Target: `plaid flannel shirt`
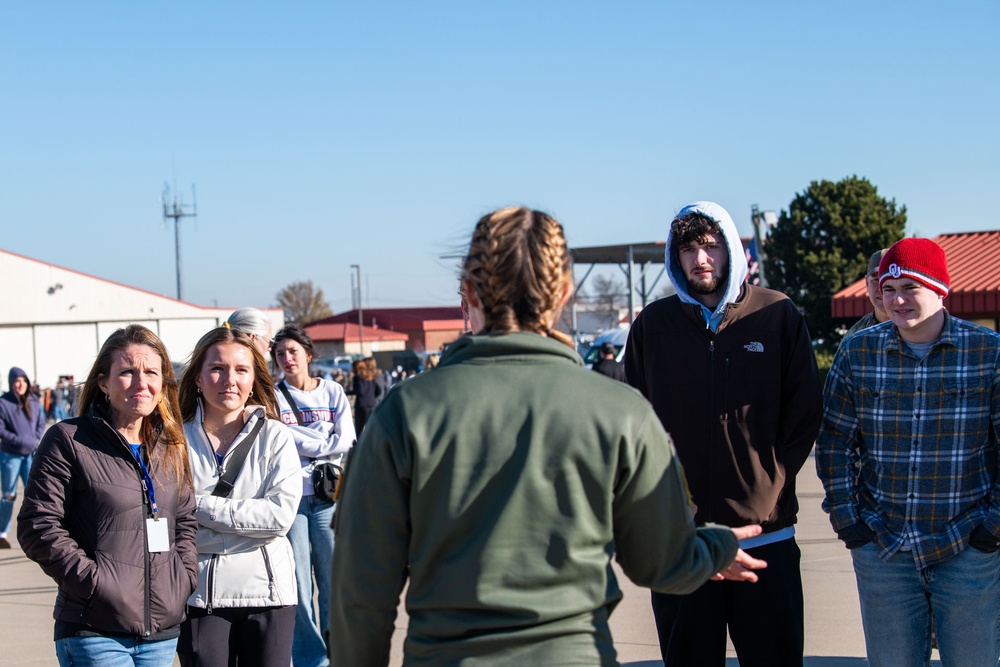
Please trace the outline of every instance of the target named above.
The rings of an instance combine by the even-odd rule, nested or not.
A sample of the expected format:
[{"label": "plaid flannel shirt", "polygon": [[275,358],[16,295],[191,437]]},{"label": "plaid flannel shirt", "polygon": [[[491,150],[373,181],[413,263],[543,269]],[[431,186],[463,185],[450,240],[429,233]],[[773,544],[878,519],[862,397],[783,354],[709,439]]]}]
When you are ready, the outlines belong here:
[{"label": "plaid flannel shirt", "polygon": [[1000,476],[998,468],[998,435],[1000,431],[1000,335],[987,329],[947,315],[940,340],[920,360],[905,346],[892,322],[858,332],[842,342],[825,383],[823,423],[817,441],[816,464],[826,492],[823,509],[829,513],[834,530],[839,531],[861,521],[874,531],[884,560],[905,546],[911,549],[919,569],[955,556],[964,549],[973,530],[981,524],[995,535],[1000,535]]}]

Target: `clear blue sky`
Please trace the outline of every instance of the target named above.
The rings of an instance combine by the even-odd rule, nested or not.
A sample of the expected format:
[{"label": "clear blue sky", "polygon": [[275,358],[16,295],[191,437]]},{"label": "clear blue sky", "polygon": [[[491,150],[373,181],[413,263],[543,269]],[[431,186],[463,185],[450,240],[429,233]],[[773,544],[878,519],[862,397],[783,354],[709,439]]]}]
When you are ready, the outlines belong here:
[{"label": "clear blue sky", "polygon": [[173,231],[162,227],[159,198],[165,181],[174,182],[188,202],[192,182],[198,187],[198,219],[182,221],[185,299],[208,306],[274,305],[277,290],[295,280],[313,279],[337,313],[350,308],[350,264],[361,264],[367,304],[374,306],[453,305],[456,285],[454,261],[439,258],[461,250],[477,217],[500,205],[523,204],[547,210],[564,223],[571,246],[662,240],[671,215],[690,200],[713,199],[726,207],[748,235],[750,206],[781,210],[812,181],[862,175],[908,210],[908,233],[924,234],[1000,228],[995,201],[1000,185],[1000,2],[968,2],[547,2],[98,2],[79,2],[7,2],[0,10],[0,188],[1,248],[171,296],[175,293]]}]

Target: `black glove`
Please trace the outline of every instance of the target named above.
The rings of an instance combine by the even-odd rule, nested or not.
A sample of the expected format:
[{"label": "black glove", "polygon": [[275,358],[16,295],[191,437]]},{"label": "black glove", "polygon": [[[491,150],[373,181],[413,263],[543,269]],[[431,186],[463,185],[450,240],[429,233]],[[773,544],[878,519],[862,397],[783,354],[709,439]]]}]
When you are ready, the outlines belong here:
[{"label": "black glove", "polygon": [[845,543],[845,545],[849,550],[858,548],[874,540],[875,536],[875,532],[862,522],[860,521],[837,532],[839,539]]},{"label": "black glove", "polygon": [[982,525],[979,525],[972,533],[969,540],[969,545],[981,551],[992,553],[1000,550],[1000,538],[998,538]]}]

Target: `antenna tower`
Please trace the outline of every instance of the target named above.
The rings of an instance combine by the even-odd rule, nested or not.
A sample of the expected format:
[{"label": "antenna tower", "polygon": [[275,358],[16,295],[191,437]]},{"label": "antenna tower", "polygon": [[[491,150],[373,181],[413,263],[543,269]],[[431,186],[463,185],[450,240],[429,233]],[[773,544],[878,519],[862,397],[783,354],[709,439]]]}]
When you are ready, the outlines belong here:
[{"label": "antenna tower", "polygon": [[171,203],[170,198],[170,186],[165,183],[161,200],[163,208],[163,221],[165,225],[168,219],[173,220],[175,235],[176,275],[177,299],[182,301],[182,276],[180,223],[182,218],[189,217],[197,217],[196,194],[195,187],[192,183],[192,206],[186,206],[181,198],[175,193]]}]

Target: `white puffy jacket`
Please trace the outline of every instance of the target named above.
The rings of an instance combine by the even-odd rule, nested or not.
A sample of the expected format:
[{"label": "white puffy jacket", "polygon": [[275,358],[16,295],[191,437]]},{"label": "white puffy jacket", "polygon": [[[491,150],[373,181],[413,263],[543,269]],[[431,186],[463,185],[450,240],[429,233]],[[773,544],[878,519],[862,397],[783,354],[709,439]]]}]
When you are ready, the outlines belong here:
[{"label": "white puffy jacket", "polygon": [[224,469],[237,444],[243,441],[258,419],[266,420],[250,449],[229,498],[211,496],[220,475],[214,452],[202,424],[202,410],[200,402],[195,419],[184,424],[197,503],[196,515],[199,525],[197,537],[198,565],[198,585],[187,604],[202,608],[225,607],[236,608],[291,605],[297,602],[295,570],[291,547],[286,535],[295,518],[302,491],[299,461],[294,441],[288,428],[278,421],[266,419],[263,406],[247,406],[244,412],[244,427],[222,462]]}]

